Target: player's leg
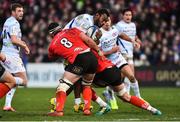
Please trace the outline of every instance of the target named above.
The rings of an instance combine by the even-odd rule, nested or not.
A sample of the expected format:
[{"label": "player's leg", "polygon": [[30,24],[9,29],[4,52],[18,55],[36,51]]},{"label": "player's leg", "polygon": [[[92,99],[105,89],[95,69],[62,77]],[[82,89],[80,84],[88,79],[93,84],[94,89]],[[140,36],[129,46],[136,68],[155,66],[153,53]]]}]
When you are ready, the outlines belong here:
[{"label": "player's leg", "polygon": [[[68,64],[70,65],[66,66],[65,71],[63,77],[60,81],[60,83],[57,89],[56,96],[56,111],[48,114],[50,116],[63,116],[63,111],[66,99],[66,91],[77,81],[82,77],[80,76],[87,76],[82,80],[84,81],[83,84],[84,85],[83,92],[83,96],[85,101],[85,105],[84,114],[86,115],[90,115],[90,101],[92,96],[91,92],[91,88],[88,85],[92,83],[93,78],[96,71],[97,63],[98,65],[96,57],[90,52],[86,52],[88,53],[79,54],[76,58],[73,64]],[[90,59],[90,61],[87,61],[87,59]]]},{"label": "player's leg", "polygon": [[0,98],[4,97],[9,91],[9,90],[15,86],[15,79],[14,78],[9,72],[5,71],[4,67],[2,67],[1,63],[0,65],[0,69],[1,67],[0,74]]},{"label": "player's leg", "polygon": [[161,115],[161,112],[157,109],[151,106],[149,103],[142,99],[135,96],[133,96],[129,95],[126,91],[126,89],[124,85],[124,83],[122,83],[122,84],[114,86],[114,85],[112,86],[114,91],[115,91],[118,97],[124,101],[129,103],[133,105],[146,110],[151,112],[152,114],[157,115]]},{"label": "player's leg", "polygon": [[[50,105],[51,109],[50,112],[55,112],[56,110],[56,97],[54,97],[50,99],[50,104],[51,106]],[[66,92],[66,96],[67,96],[73,91],[74,87],[75,86],[71,86]]]},{"label": "player's leg", "polygon": [[104,90],[103,95],[106,101],[111,107],[111,109],[115,109],[114,110],[118,109],[117,101],[115,97],[113,89],[111,87],[107,86],[105,92]]},{"label": "player's leg", "polygon": [[79,79],[74,85],[74,97],[75,97],[74,101],[75,105],[74,106],[74,110],[75,112],[79,112],[79,110],[83,110],[83,105],[81,99],[82,85],[81,83],[82,79]]},{"label": "player's leg", "polygon": [[[125,83],[127,87],[127,90],[131,90],[129,89],[132,88],[135,95],[139,97],[141,97],[140,94],[140,92],[138,82],[136,78],[135,81],[135,82],[130,80],[129,78],[127,79],[125,79]],[[124,55],[124,56],[128,63],[133,73],[133,75],[135,75],[134,71],[134,67],[133,56],[131,56],[127,54],[128,55]]]},{"label": "player's leg", "polygon": [[[125,85],[130,85],[132,86],[135,96],[140,97],[141,97],[140,94],[138,82],[135,77],[134,74],[134,73],[131,67],[129,66],[131,65],[126,65],[122,67],[121,70],[121,71],[123,74],[124,75],[128,78],[131,83],[132,84],[130,84],[125,81]],[[129,94],[129,86],[127,87],[127,91]]]},{"label": "player's leg", "polygon": [[[5,103],[4,107],[3,108],[4,111],[15,111],[15,109],[11,106],[13,97],[15,93],[16,89],[16,87],[15,87],[11,89],[6,96]],[[14,77],[16,81],[16,85],[26,85],[27,83],[27,79],[26,72],[17,72],[19,73],[14,73]]]},{"label": "player's leg", "polygon": [[69,88],[81,77],[77,75],[67,71],[65,71],[62,79],[59,80],[59,84],[56,91],[56,111],[54,112],[48,113],[49,116],[63,116],[64,113],[63,112],[66,99],[66,93]]},{"label": "player's leg", "polygon": [[110,111],[111,109],[111,107],[97,95],[94,89],[92,89],[92,101],[96,102],[100,107],[99,111],[95,114],[97,115],[102,115]]},{"label": "player's leg", "polygon": [[[102,85],[103,83],[106,87],[108,85],[112,82],[116,82],[117,79],[121,80],[120,77],[119,72],[120,74],[120,71],[117,67],[113,66],[115,67],[107,68],[103,71],[99,73],[96,74],[95,78],[93,83],[94,83],[98,86],[104,86]],[[111,97],[110,95],[109,97]],[[114,75],[115,74],[117,75]]]},{"label": "player's leg", "polygon": [[[24,66],[21,58],[17,56],[13,56],[5,55],[1,53],[0,58],[1,56],[2,64],[11,74],[12,72],[16,81],[16,85],[26,85],[27,83],[27,78]],[[8,111],[15,111],[15,109],[11,107],[11,103],[15,92],[16,90],[15,86],[14,88],[10,90],[6,96],[5,105],[3,108],[3,110]]]},{"label": "player's leg", "polygon": [[[131,82],[130,87],[133,89],[134,93],[137,97],[141,97],[140,92],[139,85],[137,80],[136,78],[135,82]],[[134,64],[132,64],[134,63],[130,64],[130,66],[132,70],[134,75],[135,75],[135,73]]]},{"label": "player's leg", "polygon": [[91,85],[93,81],[95,74],[85,74],[84,76],[83,74],[82,83],[82,94],[84,101],[84,108],[83,112],[84,110],[84,115],[90,115],[91,113],[90,109],[91,111],[91,106],[92,92]]}]

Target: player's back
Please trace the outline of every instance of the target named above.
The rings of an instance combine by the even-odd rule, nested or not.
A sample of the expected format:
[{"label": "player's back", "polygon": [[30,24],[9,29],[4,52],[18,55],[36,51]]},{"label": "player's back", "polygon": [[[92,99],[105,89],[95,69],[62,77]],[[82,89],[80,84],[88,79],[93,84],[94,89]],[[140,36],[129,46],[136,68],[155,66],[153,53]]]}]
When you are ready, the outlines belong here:
[{"label": "player's back", "polygon": [[53,39],[51,43],[50,42],[49,51],[50,55],[60,56],[66,59],[71,63],[73,63],[77,55],[83,52],[84,51],[89,49],[89,48],[83,41],[80,37],[79,34],[80,36],[81,31],[77,30],[79,29],[73,28],[71,29],[67,29],[63,30],[56,35]]},{"label": "player's back", "polygon": [[76,27],[77,28],[85,33],[86,33],[86,32],[89,27],[94,25],[93,16],[88,14],[82,14],[80,15],[79,15],[73,19],[67,24],[66,25],[64,28],[64,29],[68,29]]}]

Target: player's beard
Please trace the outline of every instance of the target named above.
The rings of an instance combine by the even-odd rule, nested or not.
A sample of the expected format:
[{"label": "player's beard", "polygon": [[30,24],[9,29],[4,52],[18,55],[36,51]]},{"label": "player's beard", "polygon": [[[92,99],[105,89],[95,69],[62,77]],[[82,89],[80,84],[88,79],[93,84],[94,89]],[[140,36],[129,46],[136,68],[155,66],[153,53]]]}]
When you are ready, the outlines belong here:
[{"label": "player's beard", "polygon": [[23,16],[19,16],[18,19],[18,20],[22,20],[23,18]]}]

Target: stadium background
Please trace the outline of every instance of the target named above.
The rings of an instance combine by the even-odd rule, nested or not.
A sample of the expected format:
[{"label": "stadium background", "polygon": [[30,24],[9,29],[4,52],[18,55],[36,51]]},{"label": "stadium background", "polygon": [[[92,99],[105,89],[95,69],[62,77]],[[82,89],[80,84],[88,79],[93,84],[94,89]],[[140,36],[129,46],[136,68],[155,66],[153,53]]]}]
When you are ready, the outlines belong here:
[{"label": "stadium background", "polygon": [[[47,24],[53,21],[58,22],[64,25],[68,22],[74,17],[80,14],[87,13],[93,14],[93,12],[99,8],[107,8],[110,10],[111,16],[112,21],[114,24],[121,20],[121,10],[125,8],[129,7],[133,10],[134,14],[133,20],[137,26],[137,31],[138,35],[143,42],[140,50],[134,50],[134,58],[136,69],[136,76],[140,81],[140,85],[172,85],[170,86],[180,85],[180,42],[180,8],[179,6],[180,4],[178,0],[97,0],[99,1],[93,0],[39,0],[41,1],[33,0],[20,0],[16,1],[4,0],[0,4],[0,17],[1,15],[0,24],[0,30],[2,30],[3,23],[5,22],[6,18],[10,16],[9,8],[11,2],[19,2],[24,5],[25,13],[23,21],[21,21],[21,25],[23,36],[23,40],[27,42],[31,50],[31,54],[27,57],[26,55],[22,53],[25,64],[27,64],[27,68],[31,85],[32,82],[41,82],[40,79],[50,81],[46,83],[52,85],[53,80],[56,75],[52,70],[48,70],[52,66],[43,65],[43,67],[39,66],[43,63],[49,63],[47,55],[47,50],[50,39],[47,32]],[[47,77],[47,79],[43,79],[40,77],[47,73],[51,71],[52,76]],[[42,71],[37,71],[36,75],[35,73],[37,68],[33,69],[33,64],[35,68],[36,67],[41,67]],[[63,71],[60,69],[60,73]],[[48,71],[44,73],[43,71]]]},{"label": "stadium background", "polygon": [[[26,63],[29,79],[28,87],[37,87],[39,88],[18,89],[13,101],[13,106],[18,109],[16,113],[8,113],[0,111],[0,121],[7,120],[19,121],[30,120],[28,121],[37,120],[67,120],[76,121],[80,120],[89,121],[112,121],[127,121],[132,120],[136,121],[145,120],[173,120],[180,121],[180,110],[179,97],[180,99],[179,87],[174,88],[176,86],[180,86],[180,14],[180,4],[179,0],[38,0],[11,0],[0,0],[0,32],[1,32],[3,24],[10,15],[9,9],[11,2],[19,2],[24,5],[25,13],[23,21],[20,21],[23,35],[23,40],[27,42],[31,50],[31,55],[27,57],[26,55],[22,54],[25,65]],[[78,113],[74,113],[72,109],[73,103],[73,94],[68,97],[67,105],[65,106],[66,114],[63,118],[53,118],[44,116],[45,113],[49,111],[49,99],[55,94],[55,87],[59,78],[63,71],[63,67],[61,63],[53,63],[48,60],[47,55],[47,47],[50,40],[47,31],[47,24],[53,21],[65,24],[75,16],[82,13],[88,13],[93,14],[93,11],[103,7],[107,8],[110,10],[113,23],[117,22],[121,19],[120,12],[123,8],[129,7],[133,9],[134,15],[133,21],[137,24],[138,35],[143,43],[140,50],[135,50],[134,54],[136,70],[136,76],[139,80],[141,92],[142,96],[152,104],[160,109],[164,114],[160,117],[149,116],[149,113],[138,109],[119,101],[118,102],[120,108],[118,111],[114,111],[102,117],[90,116],[92,117],[85,117]],[[173,88],[166,87],[142,87],[143,85],[150,86],[173,86]],[[96,89],[100,96],[103,89]],[[94,112],[99,109],[94,103]],[[38,87],[54,87],[52,88],[42,89]],[[0,106],[4,104],[1,99]]]}]

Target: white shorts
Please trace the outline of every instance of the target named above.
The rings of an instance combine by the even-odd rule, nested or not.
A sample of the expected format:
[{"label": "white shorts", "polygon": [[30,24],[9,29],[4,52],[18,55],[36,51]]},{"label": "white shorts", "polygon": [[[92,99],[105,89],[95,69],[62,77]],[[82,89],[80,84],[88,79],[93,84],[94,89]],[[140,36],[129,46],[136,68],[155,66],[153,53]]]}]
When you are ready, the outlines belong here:
[{"label": "white shorts", "polygon": [[114,64],[119,68],[124,65],[127,64],[128,64],[124,57],[123,57],[121,53],[119,53],[118,57],[114,60],[111,62]]},{"label": "white shorts", "polygon": [[26,71],[23,63],[21,58],[17,56],[4,55],[6,56],[6,58],[5,62],[1,62],[1,63],[5,69],[11,73],[25,72]]},{"label": "white shorts", "polygon": [[128,63],[129,64],[133,65],[134,63],[133,59],[133,55],[125,54],[126,53],[122,54],[122,55]]}]

